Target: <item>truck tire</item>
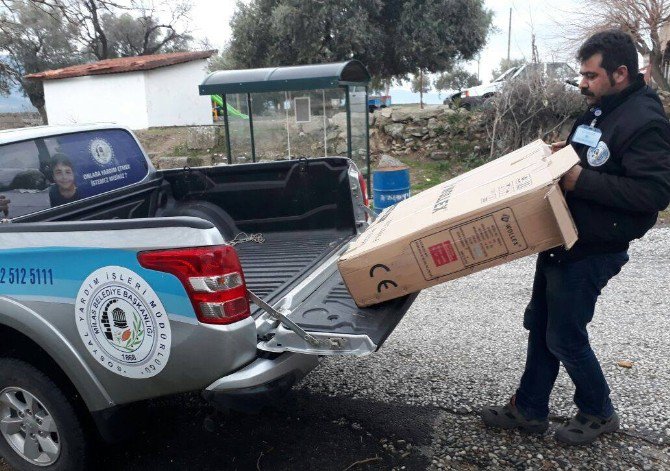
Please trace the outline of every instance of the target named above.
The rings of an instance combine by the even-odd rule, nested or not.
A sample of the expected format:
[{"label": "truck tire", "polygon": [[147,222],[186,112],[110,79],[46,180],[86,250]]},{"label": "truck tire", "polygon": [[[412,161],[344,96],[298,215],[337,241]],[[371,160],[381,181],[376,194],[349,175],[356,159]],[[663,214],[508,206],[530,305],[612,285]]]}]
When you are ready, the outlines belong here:
[{"label": "truck tire", "polygon": [[240,232],[237,228],[234,221],[224,210],[209,202],[203,201],[191,201],[180,205],[165,212],[164,216],[186,216],[197,217],[208,221],[215,225],[226,241],[232,240]]},{"label": "truck tire", "polygon": [[26,362],[11,358],[0,358],[0,454],[14,470],[47,471],[84,470],[88,468],[92,444],[92,438],[85,433],[85,428],[73,405],[65,396],[59,386],[42,372]]}]

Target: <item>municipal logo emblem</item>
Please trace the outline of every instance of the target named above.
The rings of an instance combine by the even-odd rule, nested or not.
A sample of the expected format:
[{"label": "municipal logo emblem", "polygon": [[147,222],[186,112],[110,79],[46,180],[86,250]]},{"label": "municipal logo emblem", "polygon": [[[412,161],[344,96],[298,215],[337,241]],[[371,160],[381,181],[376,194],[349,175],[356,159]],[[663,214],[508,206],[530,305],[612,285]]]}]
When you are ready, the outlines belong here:
[{"label": "municipal logo emblem", "polygon": [[610,151],[604,141],[600,141],[595,147],[589,147],[587,154],[587,158],[588,162],[592,167],[596,167],[601,166],[606,163],[610,156]]},{"label": "municipal logo emblem", "polygon": [[158,374],[167,363],[170,354],[171,332],[166,312],[161,302],[149,284],[137,274],[127,268],[115,266],[108,266],[99,269],[90,274],[79,290],[76,306],[76,322],[79,333],[87,349],[98,363],[114,373],[131,378],[147,378]]},{"label": "municipal logo emblem", "polygon": [[103,166],[109,164],[112,160],[114,156],[114,152],[110,144],[104,139],[97,138],[90,141],[89,149],[91,154],[98,164],[103,165]]}]

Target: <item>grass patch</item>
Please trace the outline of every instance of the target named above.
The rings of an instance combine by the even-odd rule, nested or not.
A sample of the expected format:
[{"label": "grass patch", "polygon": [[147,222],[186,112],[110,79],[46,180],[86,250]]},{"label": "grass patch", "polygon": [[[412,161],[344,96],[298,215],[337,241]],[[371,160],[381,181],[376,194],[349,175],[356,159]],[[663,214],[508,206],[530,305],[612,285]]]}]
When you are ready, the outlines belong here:
[{"label": "grass patch", "polygon": [[480,166],[487,161],[487,159],[474,153],[468,153],[464,157],[460,157],[438,162],[427,160],[405,157],[398,158],[410,168],[411,192],[415,194],[441,183],[470,170]]}]

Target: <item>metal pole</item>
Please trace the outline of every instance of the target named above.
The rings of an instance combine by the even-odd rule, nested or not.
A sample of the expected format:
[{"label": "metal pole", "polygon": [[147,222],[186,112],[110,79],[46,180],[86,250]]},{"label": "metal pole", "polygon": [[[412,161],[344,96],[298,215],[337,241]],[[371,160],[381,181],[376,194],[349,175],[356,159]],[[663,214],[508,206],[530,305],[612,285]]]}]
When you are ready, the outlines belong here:
[{"label": "metal pole", "polygon": [[369,121],[368,98],[368,88],[366,85],[365,90],[365,105],[364,110],[366,118],[365,119],[365,123],[366,135],[365,139],[366,147],[366,154],[367,174],[366,176],[367,180],[367,184],[368,192],[372,191],[371,190],[371,176],[370,159],[369,136]]},{"label": "metal pole", "polygon": [[[477,72],[477,79],[479,82],[480,78],[480,62],[481,56],[482,55],[478,54],[477,59],[477,67],[478,65]],[[508,60],[509,62],[509,59]]]},{"label": "metal pole", "polygon": [[511,32],[512,12],[512,8],[510,8],[509,16],[508,37],[508,45],[507,54],[508,68],[509,66],[510,56],[511,36]]},{"label": "metal pole", "polygon": [[289,120],[288,105],[289,101],[288,92],[285,92],[285,103],[284,103],[286,118],[287,142],[288,148],[288,155],[289,161],[291,158],[291,152],[290,137]]},{"label": "metal pole", "polygon": [[326,106],[325,89],[322,89],[322,91],[323,123],[324,131],[323,129],[324,135],[324,158],[328,157],[327,156],[327,125]]},{"label": "metal pole", "polygon": [[352,153],[352,138],[351,119],[350,94],[350,87],[347,85],[345,88],[346,95],[345,96],[346,113],[347,121],[347,153],[349,158],[353,160]]},{"label": "metal pole", "polygon": [[232,164],[232,159],[231,142],[229,129],[229,125],[227,103],[227,99],[226,94],[222,94],[222,98],[224,117],[224,127],[226,136],[227,152],[228,164]]},{"label": "metal pole", "polygon": [[247,93],[247,99],[248,113],[250,132],[251,145],[252,157],[252,162],[256,163],[256,158],[255,143],[253,123],[252,104],[251,97],[250,93]]}]

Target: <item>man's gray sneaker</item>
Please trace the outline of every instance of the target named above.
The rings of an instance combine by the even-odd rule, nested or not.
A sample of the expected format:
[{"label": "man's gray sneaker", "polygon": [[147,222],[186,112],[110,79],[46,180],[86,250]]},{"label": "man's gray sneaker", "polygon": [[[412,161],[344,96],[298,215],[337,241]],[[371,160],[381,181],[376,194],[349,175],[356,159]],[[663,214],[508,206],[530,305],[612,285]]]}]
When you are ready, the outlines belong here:
[{"label": "man's gray sneaker", "polygon": [[559,442],[570,445],[584,445],[592,442],[602,434],[616,432],[619,428],[620,420],[616,412],[609,419],[604,419],[594,416],[578,412],[568,423],[557,430],[555,436]]},{"label": "man's gray sneaker", "polygon": [[525,418],[515,405],[515,397],[513,396],[509,403],[504,406],[494,406],[484,408],[481,412],[481,416],[485,424],[490,427],[505,429],[514,429],[518,428],[529,433],[543,433],[548,429],[549,423],[548,419],[540,420],[530,420]]}]

